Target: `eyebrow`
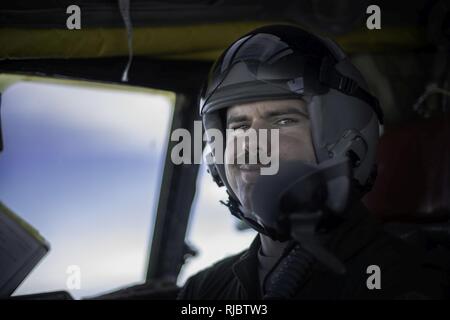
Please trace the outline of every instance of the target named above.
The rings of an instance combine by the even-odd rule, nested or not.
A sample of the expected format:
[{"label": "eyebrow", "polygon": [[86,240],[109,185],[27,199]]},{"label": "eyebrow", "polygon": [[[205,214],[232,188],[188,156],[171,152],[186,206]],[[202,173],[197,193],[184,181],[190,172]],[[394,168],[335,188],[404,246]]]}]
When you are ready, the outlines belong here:
[{"label": "eyebrow", "polygon": [[[263,118],[268,118],[290,114],[297,114],[305,117],[309,119],[309,116],[307,112],[300,111],[298,108],[292,107],[278,107],[276,108],[280,110],[272,110],[268,111],[263,114]],[[250,118],[246,115],[232,115],[228,117],[227,122],[227,126],[231,123],[241,122],[248,121]]]},{"label": "eyebrow", "polygon": [[288,114],[296,114],[309,118],[308,112],[307,111],[305,112],[302,111],[297,108],[291,107],[287,107],[283,109],[283,107],[279,108],[276,108],[280,110],[272,110],[265,113],[264,113],[263,117],[266,118],[274,117],[276,116],[280,116]]},{"label": "eyebrow", "polygon": [[227,126],[231,123],[243,122],[249,120],[249,117],[246,115],[232,115],[228,117],[227,122]]}]

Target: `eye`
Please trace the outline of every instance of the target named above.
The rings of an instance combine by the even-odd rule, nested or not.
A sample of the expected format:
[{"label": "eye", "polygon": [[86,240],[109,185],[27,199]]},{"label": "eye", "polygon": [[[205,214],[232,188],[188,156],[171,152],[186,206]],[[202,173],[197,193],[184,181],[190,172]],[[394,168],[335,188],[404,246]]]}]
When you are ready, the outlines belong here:
[{"label": "eye", "polygon": [[244,131],[249,129],[249,125],[245,124],[240,124],[242,125],[231,126],[233,127],[229,128],[235,131],[238,130],[242,130]]},{"label": "eye", "polygon": [[276,124],[281,125],[287,125],[299,122],[295,119],[289,118],[284,118],[282,119],[281,119],[277,121],[276,120]]}]

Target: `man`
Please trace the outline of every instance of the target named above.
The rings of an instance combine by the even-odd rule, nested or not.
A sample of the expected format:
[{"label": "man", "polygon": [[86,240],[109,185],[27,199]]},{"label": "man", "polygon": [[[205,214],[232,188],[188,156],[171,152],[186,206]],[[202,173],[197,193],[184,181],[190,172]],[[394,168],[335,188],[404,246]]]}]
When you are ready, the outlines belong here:
[{"label": "man", "polygon": [[[245,221],[259,233],[249,249],[240,254],[227,258],[191,277],[179,294],[180,299],[342,299],[369,298],[439,298],[443,295],[440,285],[444,280],[439,272],[427,267],[424,253],[385,233],[380,224],[359,201],[370,188],[376,175],[375,152],[383,116],[377,100],[371,95],[361,75],[335,43],[294,27],[277,25],[257,29],[234,42],[222,55],[212,68],[208,81],[201,94],[200,109],[205,129],[232,130],[227,136],[223,165],[217,158],[217,151],[212,155],[216,161],[209,169],[217,184],[226,186],[229,195],[228,206],[232,214]],[[247,131],[260,129],[278,132],[277,150],[270,150],[269,143],[251,148],[251,139],[236,139]],[[279,159],[279,173],[264,176],[260,173],[267,163],[243,163],[237,160],[242,157],[247,160],[265,148]]]}]

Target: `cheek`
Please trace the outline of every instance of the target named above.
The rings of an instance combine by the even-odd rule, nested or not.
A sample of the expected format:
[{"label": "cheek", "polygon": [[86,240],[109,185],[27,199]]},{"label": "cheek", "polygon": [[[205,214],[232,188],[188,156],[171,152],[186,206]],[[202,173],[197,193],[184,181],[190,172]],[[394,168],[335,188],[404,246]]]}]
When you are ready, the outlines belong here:
[{"label": "cheek", "polygon": [[[227,135],[225,141],[224,160],[225,164],[235,164],[237,160],[238,155],[242,153],[244,147],[243,142],[242,135],[237,134],[233,132],[231,133],[227,133]],[[240,137],[241,139],[238,138]]]},{"label": "cheek", "polygon": [[237,180],[239,176],[235,165],[232,164],[236,162],[235,159],[235,151],[233,139],[231,139],[227,138],[226,143],[224,154],[224,162],[225,172],[228,183],[232,189],[236,194],[237,190]]},{"label": "cheek", "polygon": [[234,144],[232,140],[227,139],[227,140],[224,153],[224,163],[227,164],[235,162],[233,161],[235,157],[235,151]]},{"label": "cheek", "polygon": [[281,160],[301,160],[311,162],[315,162],[315,158],[313,145],[310,132],[309,127],[295,127],[280,133],[280,139],[279,152]]},{"label": "cheek", "polygon": [[234,192],[236,192],[237,184],[236,180],[237,174],[235,166],[226,164],[224,165],[225,169],[225,173],[227,181],[230,186]]}]

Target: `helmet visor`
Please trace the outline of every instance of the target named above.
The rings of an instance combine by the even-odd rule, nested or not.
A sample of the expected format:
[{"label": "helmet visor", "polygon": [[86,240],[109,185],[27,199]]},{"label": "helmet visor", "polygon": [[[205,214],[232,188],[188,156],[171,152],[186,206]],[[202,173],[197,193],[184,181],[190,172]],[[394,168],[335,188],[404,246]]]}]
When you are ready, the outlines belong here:
[{"label": "helmet visor", "polygon": [[207,84],[201,96],[200,106],[202,114],[210,112],[234,103],[251,101],[269,98],[300,97],[304,95],[321,94],[327,92],[327,88],[318,82],[322,57],[315,55],[303,55],[300,48],[295,48],[275,35],[271,34],[260,33],[244,37],[232,45],[217,61],[210,72]]}]

